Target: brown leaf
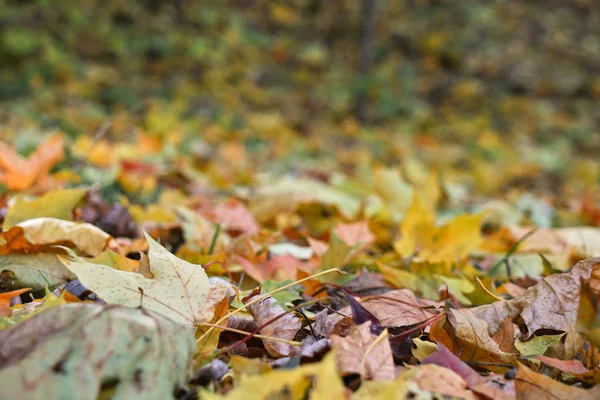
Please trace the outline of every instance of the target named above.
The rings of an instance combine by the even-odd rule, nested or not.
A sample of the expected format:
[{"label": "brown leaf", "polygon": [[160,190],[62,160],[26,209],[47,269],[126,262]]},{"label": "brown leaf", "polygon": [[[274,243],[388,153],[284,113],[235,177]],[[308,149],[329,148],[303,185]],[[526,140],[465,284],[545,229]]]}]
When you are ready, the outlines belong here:
[{"label": "brown leaf", "polygon": [[485,379],[465,363],[447,349],[443,344],[438,344],[438,350],[421,361],[422,364],[435,364],[450,369],[462,377],[465,382],[471,387],[479,384],[485,381]]},{"label": "brown leaf", "polygon": [[[266,325],[258,332],[262,335],[289,340],[293,340],[302,325],[300,319],[289,313],[273,322],[268,322],[285,312],[281,306],[274,304],[276,301],[272,297],[268,297],[249,306],[248,309],[254,318],[258,326]],[[267,340],[262,340],[265,348],[271,357],[278,358],[293,355],[298,351],[298,348],[289,344]],[[247,304],[255,299],[255,296],[244,298],[244,304]]]},{"label": "brown leaf", "polygon": [[593,281],[597,285],[596,274],[600,274],[600,258],[593,258],[577,263],[569,273],[555,274],[545,278],[533,287],[528,288],[524,294],[511,300],[494,302],[494,303],[473,308],[472,311],[475,316],[486,321],[489,326],[490,334],[495,335],[500,329],[504,320],[508,318],[517,324],[517,318],[521,317],[524,323],[520,325],[525,339],[540,329],[547,329],[555,331],[569,331],[569,326],[576,322],[579,299],[580,279]]},{"label": "brown leaf", "polygon": [[[399,327],[411,325],[421,322],[436,315],[431,309],[425,308],[434,304],[425,300],[418,300],[414,294],[408,289],[400,289],[387,292],[383,295],[370,298],[360,303],[379,320],[382,326],[391,327]],[[344,315],[351,315],[350,307],[346,307],[338,311]]]},{"label": "brown leaf", "polygon": [[512,321],[508,318],[505,318],[502,325],[500,329],[492,338],[499,346],[502,351],[512,353],[517,353],[518,351],[514,345],[515,341],[515,328]]},{"label": "brown leaf", "polygon": [[499,345],[490,336],[488,332],[488,324],[483,320],[476,317],[470,309],[461,309],[457,310],[449,310],[446,319],[439,321],[431,327],[430,335],[431,339],[446,346],[452,353],[459,354],[460,359],[466,361],[507,364],[514,363],[517,359],[519,355],[502,351]]},{"label": "brown leaf", "polygon": [[483,377],[455,355],[450,352],[444,345],[438,344],[438,350],[421,361],[422,364],[433,364],[447,368],[458,374],[466,383],[468,388],[473,391],[493,399],[510,399],[514,398],[514,393],[506,389],[506,383],[498,383],[499,377],[492,378],[491,376]]},{"label": "brown leaf", "polygon": [[415,382],[422,390],[435,393],[439,393],[446,396],[464,399],[476,399],[475,395],[468,390],[466,382],[455,372],[449,369],[433,364],[419,366],[416,373],[411,380]]},{"label": "brown leaf", "polygon": [[518,373],[515,379],[516,391],[516,398],[526,400],[530,399],[543,400],[573,399],[582,400],[594,400],[600,398],[600,386],[587,390],[572,386],[568,386],[552,379],[544,375],[536,373],[525,366],[519,363],[518,368]]},{"label": "brown leaf", "polygon": [[371,380],[394,379],[395,375],[393,358],[387,332],[385,329],[380,336],[373,335],[370,329],[371,325],[370,321],[366,323],[353,327],[348,336],[342,337],[335,335],[331,335],[331,345],[335,355],[339,373],[343,376],[354,374],[358,374],[364,379]]}]

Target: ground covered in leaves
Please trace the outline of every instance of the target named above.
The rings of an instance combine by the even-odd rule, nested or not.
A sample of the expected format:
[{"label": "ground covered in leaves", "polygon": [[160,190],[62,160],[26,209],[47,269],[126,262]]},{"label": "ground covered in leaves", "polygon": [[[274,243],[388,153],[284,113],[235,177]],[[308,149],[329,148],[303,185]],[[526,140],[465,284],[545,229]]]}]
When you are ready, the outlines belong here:
[{"label": "ground covered in leaves", "polygon": [[[377,51],[369,71],[356,75],[361,12],[353,1],[174,2],[166,6],[150,0],[125,6],[118,1],[86,2],[84,7],[40,1],[0,2],[0,227],[0,390],[6,399],[339,399],[600,399],[600,277],[599,128],[600,11],[590,1],[499,5],[493,2],[406,2],[381,8],[375,38]],[[359,117],[352,102],[363,94],[368,101]]]}]

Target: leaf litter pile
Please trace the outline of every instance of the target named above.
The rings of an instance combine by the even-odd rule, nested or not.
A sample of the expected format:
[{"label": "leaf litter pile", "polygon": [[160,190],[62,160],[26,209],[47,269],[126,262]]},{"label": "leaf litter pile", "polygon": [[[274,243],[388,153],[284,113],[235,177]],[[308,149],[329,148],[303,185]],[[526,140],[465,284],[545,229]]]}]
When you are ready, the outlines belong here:
[{"label": "leaf litter pile", "polygon": [[[299,399],[578,399],[600,399],[600,151],[599,8],[594,1],[559,2],[401,1],[378,2],[371,46],[362,26],[364,1],[221,1],[127,2],[109,0],[80,2],[0,1],[0,388],[0,399]],[[371,61],[363,68],[363,47],[373,47]]]},{"label": "leaf litter pile", "polygon": [[[514,198],[484,197],[474,200],[456,193],[464,186],[447,171],[436,170],[412,156],[394,167],[384,167],[366,157],[363,148],[350,147],[337,154],[342,158],[352,155],[362,162],[321,170],[298,165],[284,174],[260,170],[245,147],[225,143],[207,158],[162,138],[139,133],[134,141],[104,140],[81,152],[81,140],[70,140],[58,133],[42,138],[27,158],[6,142],[1,142],[2,228],[0,239],[0,379],[4,398],[119,399],[349,398],[358,399],[423,398],[510,399],[514,398],[589,399],[599,398],[600,364],[600,315],[597,310],[600,287],[599,229],[592,226],[552,227],[543,218],[586,221],[598,212],[589,202],[568,208],[525,192]],[[99,185],[85,180],[90,172],[113,179]],[[203,141],[190,137],[192,145]]]}]

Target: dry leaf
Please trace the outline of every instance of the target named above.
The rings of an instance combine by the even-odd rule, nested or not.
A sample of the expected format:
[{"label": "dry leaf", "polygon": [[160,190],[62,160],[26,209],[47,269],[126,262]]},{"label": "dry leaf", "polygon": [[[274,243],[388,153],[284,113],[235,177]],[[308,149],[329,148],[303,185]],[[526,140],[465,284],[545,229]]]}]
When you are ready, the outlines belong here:
[{"label": "dry leaf", "polygon": [[58,245],[74,247],[83,253],[92,256],[98,256],[107,246],[112,237],[91,224],[79,223],[57,219],[44,217],[21,222],[1,234],[0,241],[0,254],[37,253],[43,251],[57,251],[52,246]]},{"label": "dry leaf", "polygon": [[23,190],[30,187],[38,180],[44,179],[54,165],[63,158],[63,140],[61,135],[57,134],[47,138],[44,142],[39,145],[35,152],[26,159],[21,156],[10,147],[3,142],[0,142],[0,182],[12,190]]},{"label": "dry leaf", "polygon": [[25,288],[6,292],[0,293],[0,318],[5,317],[11,317],[11,309],[10,300],[13,298],[31,290],[30,288]]},{"label": "dry leaf", "polygon": [[331,335],[331,344],[336,356],[337,366],[340,373],[343,376],[354,374],[358,374],[364,379],[371,380],[394,379],[395,375],[394,364],[390,345],[387,330],[385,330],[378,336],[372,334],[370,329],[371,325],[370,321],[352,328],[349,335],[345,337],[341,337],[336,335]]},{"label": "dry leaf", "polygon": [[145,234],[150,247],[149,254],[150,269],[155,279],[148,279],[138,273],[120,271],[104,265],[83,261],[63,261],[70,270],[77,275],[82,284],[108,303],[136,307],[141,304],[149,309],[162,314],[180,323],[187,325],[198,325],[212,321],[216,306],[224,299],[228,292],[229,286],[220,284],[214,286],[210,284],[207,276],[202,266],[189,263],[174,256],[155,241],[149,235]]},{"label": "dry leaf", "polygon": [[488,324],[483,320],[476,317],[470,309],[460,309],[456,310],[449,310],[447,314],[447,318],[438,322],[431,327],[430,335],[432,340],[445,346],[454,354],[458,354],[461,360],[466,361],[506,364],[514,363],[518,358],[519,354],[507,353],[502,351],[499,345],[490,336],[488,332]]},{"label": "dry leaf", "polygon": [[536,373],[520,363],[518,365],[518,373],[515,379],[516,391],[516,398],[524,400],[528,399],[545,400],[569,399],[586,400],[594,400],[600,398],[600,386],[587,390],[572,386],[568,386],[552,379],[544,375]]},{"label": "dry leaf", "polygon": [[[303,324],[294,314],[288,313],[273,322],[269,322],[276,317],[285,313],[282,307],[276,304],[276,300],[271,297],[267,297],[247,307],[254,318],[257,326],[262,327],[259,332],[263,336],[275,337],[280,339],[293,340]],[[269,355],[275,358],[290,356],[296,354],[299,348],[290,344],[268,340],[263,340],[263,344]],[[247,304],[255,299],[257,295],[252,295],[249,297],[244,298],[244,304]]]},{"label": "dry leaf", "polygon": [[587,280],[600,269],[600,258],[594,258],[578,262],[569,273],[555,274],[545,278],[534,286],[529,288],[523,295],[507,301],[498,301],[491,304],[473,308],[472,311],[475,316],[486,321],[489,326],[490,334],[495,335],[499,330],[504,320],[508,318],[517,324],[517,317],[521,317],[523,321],[521,325],[522,336],[524,340],[538,330],[545,329],[567,332],[570,325],[575,324],[579,300],[580,283],[581,279]]}]

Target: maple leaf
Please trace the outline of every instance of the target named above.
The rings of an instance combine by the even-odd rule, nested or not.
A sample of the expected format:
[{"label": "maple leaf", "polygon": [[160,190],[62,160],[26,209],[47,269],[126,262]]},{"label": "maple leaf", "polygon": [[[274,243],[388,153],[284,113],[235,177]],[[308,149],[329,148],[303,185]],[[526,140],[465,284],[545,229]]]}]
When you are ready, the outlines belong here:
[{"label": "maple leaf", "polygon": [[[56,306],[36,314],[15,326],[0,330],[0,381],[12,383],[2,387],[3,398],[18,398],[39,399],[52,398],[70,400],[102,397],[101,391],[110,383],[116,385],[115,398],[148,398],[165,399],[172,398],[174,389],[186,381],[190,370],[194,343],[192,330],[175,323],[165,317],[146,309],[102,305],[93,303],[76,303]],[[35,370],[35,380],[30,380]]]},{"label": "maple leaf", "polygon": [[515,321],[521,316],[523,322],[521,326],[524,339],[532,335],[539,330],[544,329],[567,332],[576,323],[581,279],[588,281],[594,290],[600,289],[600,282],[597,276],[600,275],[600,258],[593,258],[577,263],[569,273],[555,274],[545,278],[535,285],[529,288],[520,296],[510,300],[495,302],[491,304],[477,307],[472,309],[474,315],[486,321],[489,326],[490,335],[496,334],[502,325],[505,318]]},{"label": "maple leaf", "polygon": [[5,143],[0,141],[0,182],[12,190],[23,190],[29,188],[39,179],[44,179],[53,166],[64,157],[62,135],[57,134],[49,137],[39,145],[35,152],[26,159],[21,156]]},{"label": "maple leaf", "polygon": [[[143,303],[144,307],[167,316],[177,322],[187,325],[198,325],[212,321],[216,306],[228,295],[229,286],[223,284],[211,285],[202,266],[189,263],[174,256],[145,233],[149,246],[148,253],[150,272],[154,275],[154,279],[149,279],[138,273],[119,271],[107,266],[84,261],[63,261],[70,270],[77,275],[84,286],[91,290],[108,303],[118,304],[132,307],[136,307]],[[143,294],[139,293],[142,288]]]}]

